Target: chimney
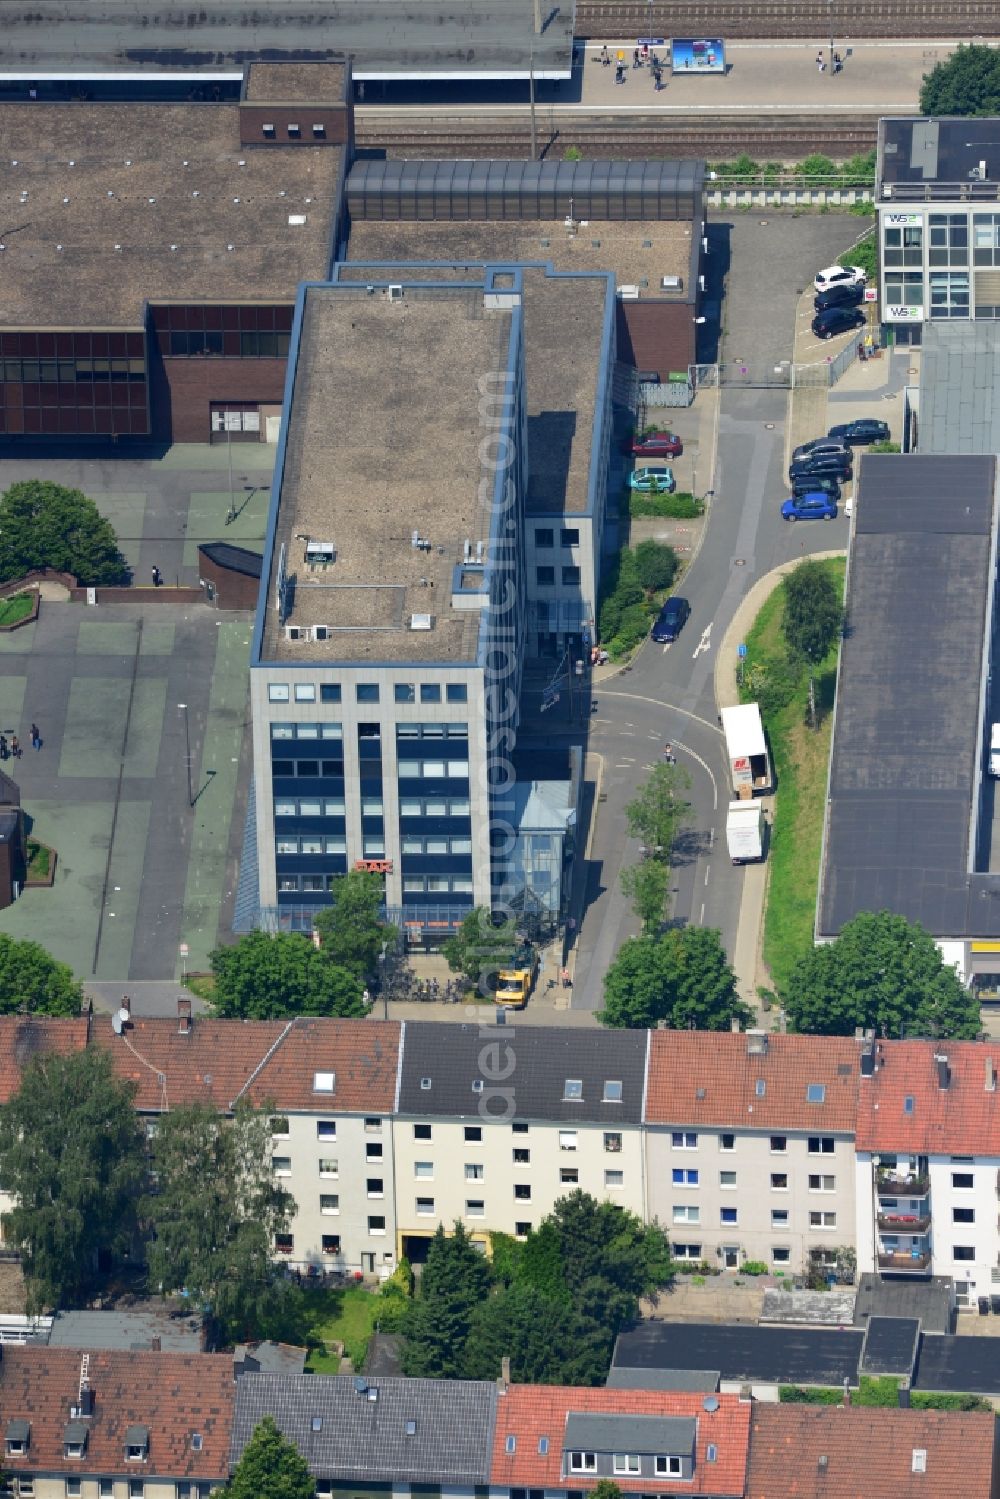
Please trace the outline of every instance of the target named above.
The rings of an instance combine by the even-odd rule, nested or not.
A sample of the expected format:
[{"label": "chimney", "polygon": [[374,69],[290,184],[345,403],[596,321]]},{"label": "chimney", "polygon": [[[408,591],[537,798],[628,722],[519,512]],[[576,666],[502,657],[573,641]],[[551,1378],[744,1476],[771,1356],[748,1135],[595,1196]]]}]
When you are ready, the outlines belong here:
[{"label": "chimney", "polygon": [[848,1409],[851,1406],[852,1396],[849,1377],[845,1376],[843,1384],[843,1406]]},{"label": "chimney", "polygon": [[158,1335],[154,1335],[151,1340],[151,1344],[150,1345],[151,1351],[158,1353],[162,1351],[162,1346],[161,1337]]},{"label": "chimney", "polygon": [[819,1456],[817,1463],[817,1469],[819,1474],[824,1475],[828,1472],[828,1455],[824,1454]]},{"label": "chimney", "polygon": [[123,994],[120,1009],[130,1015],[131,1009],[131,1000],[129,994]]},{"label": "chimney", "polygon": [[741,1028],[739,1019],[735,1017],[731,1019],[731,1032],[735,1034],[739,1033]]},{"label": "chimney", "polygon": [[938,1086],[940,1090],[946,1090],[950,1087],[951,1074],[947,1056],[942,1054],[934,1054],[934,1060],[937,1066]]},{"label": "chimney", "polygon": [[992,1092],[996,1091],[997,1081],[996,1069],[993,1062],[992,1058],[987,1058],[985,1064],[985,1091]]},{"label": "chimney", "polygon": [[187,1035],[191,1034],[193,1022],[192,1001],[189,997],[178,996],[177,1003],[178,1034]]},{"label": "chimney", "polygon": [[509,1356],[503,1356],[501,1360],[501,1374],[497,1382],[497,1389],[499,1394],[505,1394],[510,1384],[510,1360]]},{"label": "chimney", "polygon": [[898,1389],[898,1406],[901,1410],[910,1408],[910,1386],[906,1383],[901,1383]]},{"label": "chimney", "polygon": [[768,1037],[766,1032],[756,1029],[747,1031],[747,1055],[766,1055],[768,1047]]},{"label": "chimney", "polygon": [[874,1076],[876,1059],[874,1041],[864,1038],[860,1053],[860,1076],[865,1077]]}]

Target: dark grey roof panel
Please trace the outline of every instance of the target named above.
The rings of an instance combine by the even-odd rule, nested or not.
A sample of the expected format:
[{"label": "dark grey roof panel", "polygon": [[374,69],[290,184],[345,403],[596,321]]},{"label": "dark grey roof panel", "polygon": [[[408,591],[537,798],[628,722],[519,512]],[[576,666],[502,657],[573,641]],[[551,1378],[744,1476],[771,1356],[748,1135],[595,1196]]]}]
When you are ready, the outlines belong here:
[{"label": "dark grey roof panel", "polygon": [[841,657],[819,917],[819,932],[832,936],[859,911],[893,910],[943,936],[980,932],[984,905],[969,883],[969,831],[979,763],[980,671],[993,595],[989,571],[994,505],[995,460],[983,456],[868,455],[862,460],[850,566],[846,632]]},{"label": "dark grey roof panel", "polygon": [[916,1372],[913,1383],[914,1389],[979,1394],[1000,1395],[1000,1363],[994,1338],[986,1337],[924,1336],[921,1342]]},{"label": "dark grey roof panel", "polygon": [[999,323],[984,318],[967,321],[946,322],[930,321],[924,327],[922,340],[918,426],[920,452],[934,454],[1000,454],[1000,330]]},{"label": "dark grey roof panel", "polygon": [[824,1329],[681,1323],[660,1324],[647,1323],[618,1337],[612,1365],[642,1369],[719,1367],[721,1379],[842,1386],[845,1377],[855,1386],[863,1338],[861,1332]]},{"label": "dark grey roof panel", "polygon": [[639,1390],[713,1393],[718,1390],[720,1376],[719,1371],[695,1369],[673,1370],[612,1367],[605,1382],[608,1388]]},{"label": "dark grey roof panel", "polygon": [[[405,1030],[398,1111],[403,1115],[460,1117],[474,1120],[537,1119],[571,1124],[638,1125],[641,1119],[647,1040],[646,1032],[538,1027],[518,1028],[515,1035],[474,1024],[454,1025],[407,1021]],[[621,1082],[621,1102],[604,1101],[605,1081]],[[568,1099],[564,1097],[567,1079],[581,1082],[582,1098]]]},{"label": "dark grey roof panel", "polygon": [[695,1418],[619,1415],[569,1411],[567,1415],[563,1443],[564,1451],[585,1449],[605,1453],[632,1453],[640,1455],[693,1453],[696,1433]]},{"label": "dark grey roof panel", "polygon": [[335,1476],[352,1483],[386,1481],[468,1486],[488,1484],[497,1395],[496,1384],[485,1382],[408,1379],[357,1379],[353,1377],[246,1373],[238,1380],[230,1462],[235,1466],[258,1421],[271,1414],[286,1438],[295,1444],[314,1475]]},{"label": "dark grey roof panel", "polygon": [[920,1320],[902,1317],[876,1316],[869,1321],[860,1368],[862,1373],[873,1376],[896,1374],[909,1378],[915,1362],[920,1332]]},{"label": "dark grey roof panel", "polygon": [[919,1320],[925,1333],[950,1333],[952,1324],[952,1301],[953,1289],[950,1277],[934,1277],[929,1280],[902,1277],[897,1280],[882,1280],[870,1271],[861,1276],[855,1304],[854,1324],[861,1327],[872,1317],[899,1317]]}]

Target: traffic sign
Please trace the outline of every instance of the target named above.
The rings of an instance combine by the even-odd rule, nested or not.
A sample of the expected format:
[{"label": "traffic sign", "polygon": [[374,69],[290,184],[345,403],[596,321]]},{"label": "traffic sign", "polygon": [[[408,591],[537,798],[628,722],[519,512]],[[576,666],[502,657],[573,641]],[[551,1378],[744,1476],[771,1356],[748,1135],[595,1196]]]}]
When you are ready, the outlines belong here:
[{"label": "traffic sign", "polygon": [[745,643],[739,643],[737,649],[738,657],[743,660],[747,654],[747,647]]},{"label": "traffic sign", "polygon": [[186,943],[180,943],[180,954],[183,958],[189,956],[189,945]]}]

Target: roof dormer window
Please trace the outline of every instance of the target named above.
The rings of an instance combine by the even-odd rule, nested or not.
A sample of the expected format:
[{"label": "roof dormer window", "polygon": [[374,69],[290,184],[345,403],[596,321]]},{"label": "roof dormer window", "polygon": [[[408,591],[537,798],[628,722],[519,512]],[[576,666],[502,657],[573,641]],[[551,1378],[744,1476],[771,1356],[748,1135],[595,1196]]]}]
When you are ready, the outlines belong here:
[{"label": "roof dormer window", "polygon": [[11,1419],[6,1426],[5,1449],[8,1456],[22,1456],[27,1453],[30,1443],[30,1425],[28,1421],[21,1419]]},{"label": "roof dormer window", "polygon": [[149,1430],[144,1426],[135,1425],[127,1427],[125,1441],[125,1457],[128,1462],[144,1462],[148,1460],[149,1450]]}]

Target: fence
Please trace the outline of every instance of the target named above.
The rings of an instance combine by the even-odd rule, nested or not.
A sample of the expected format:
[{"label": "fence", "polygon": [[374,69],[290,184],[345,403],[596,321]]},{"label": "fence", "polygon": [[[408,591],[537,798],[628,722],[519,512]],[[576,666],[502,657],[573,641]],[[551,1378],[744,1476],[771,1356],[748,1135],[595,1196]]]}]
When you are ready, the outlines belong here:
[{"label": "fence", "polygon": [[660,383],[641,383],[639,387],[639,399],[642,407],[685,407],[691,404],[694,394],[693,386],[690,377],[685,380],[672,381]]},{"label": "fence", "polygon": [[[686,385],[679,385],[680,390],[689,391],[691,400],[698,388],[718,387],[756,389],[806,387],[832,387],[859,357],[862,346],[870,353],[879,347],[878,342],[869,337],[864,339],[852,340],[835,356],[810,364],[795,364],[790,361],[771,362],[739,360],[713,365],[693,365],[689,367],[689,379]],[[676,401],[662,404],[689,404]]]}]

